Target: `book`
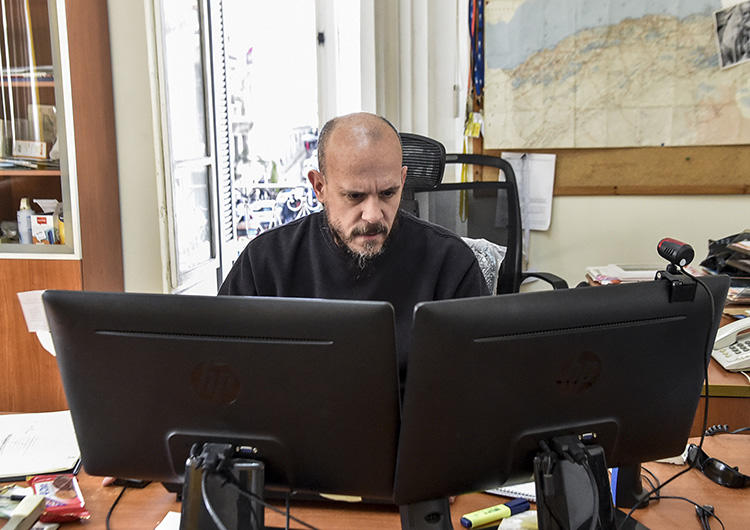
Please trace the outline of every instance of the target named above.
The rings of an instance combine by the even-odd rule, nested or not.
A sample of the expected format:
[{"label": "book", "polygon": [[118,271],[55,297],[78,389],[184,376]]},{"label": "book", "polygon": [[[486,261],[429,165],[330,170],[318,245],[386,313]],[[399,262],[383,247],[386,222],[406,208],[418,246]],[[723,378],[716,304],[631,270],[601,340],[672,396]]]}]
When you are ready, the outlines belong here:
[{"label": "book", "polygon": [[737,241],[726,246],[728,249],[748,255],[750,255],[750,238],[745,240]]},{"label": "book", "polygon": [[726,264],[735,267],[735,268],[745,272],[750,272],[750,258],[745,259],[735,258],[734,257],[726,260]]},{"label": "book", "polygon": [[664,268],[657,265],[625,265],[610,264],[602,266],[592,266],[585,268],[586,275],[588,282],[603,285],[653,280],[657,271]]},{"label": "book", "polygon": [[80,454],[71,417],[68,410],[56,412],[10,414],[0,416],[0,481],[13,481],[24,480],[30,475],[77,472],[80,462]]},{"label": "book", "polygon": [[528,482],[485,490],[486,493],[513,498],[521,498],[529,500],[531,502],[536,502],[536,490],[535,481]]}]

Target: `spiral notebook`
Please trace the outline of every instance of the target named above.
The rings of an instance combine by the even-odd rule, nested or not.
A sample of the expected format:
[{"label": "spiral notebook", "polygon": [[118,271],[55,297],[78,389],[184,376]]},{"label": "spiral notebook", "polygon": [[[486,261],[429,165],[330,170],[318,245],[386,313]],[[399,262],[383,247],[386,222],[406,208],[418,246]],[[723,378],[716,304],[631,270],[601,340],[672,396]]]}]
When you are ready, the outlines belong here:
[{"label": "spiral notebook", "polygon": [[501,487],[485,490],[486,493],[509,497],[526,499],[532,502],[536,502],[536,493],[535,482],[531,481],[531,482],[522,483],[509,486]]}]

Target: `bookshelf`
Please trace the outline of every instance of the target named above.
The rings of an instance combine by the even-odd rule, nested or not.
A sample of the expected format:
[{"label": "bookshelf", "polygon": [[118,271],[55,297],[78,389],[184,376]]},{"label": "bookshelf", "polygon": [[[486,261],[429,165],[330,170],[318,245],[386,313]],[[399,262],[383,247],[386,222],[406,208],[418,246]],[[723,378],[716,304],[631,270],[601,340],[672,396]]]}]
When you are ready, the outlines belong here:
[{"label": "bookshelf", "polygon": [[[35,214],[48,213],[33,203],[34,199],[53,199],[62,204],[62,218],[64,223],[74,218],[76,197],[70,185],[71,175],[75,175],[74,160],[64,151],[72,134],[69,107],[66,103],[70,96],[69,76],[65,67],[59,37],[66,34],[66,28],[60,26],[66,17],[59,17],[59,7],[64,4],[55,0],[8,0],[4,7],[4,15],[0,24],[3,37],[0,41],[0,50],[4,59],[0,73],[0,219],[0,256],[22,259],[28,256],[54,254],[73,259],[80,257],[77,229],[63,230],[64,240],[57,241],[53,249],[42,249],[35,245],[23,245],[14,234],[14,223],[22,198],[29,198]],[[43,160],[31,159],[23,147],[45,153]]]},{"label": "bookshelf", "polygon": [[[60,150],[60,168],[41,167],[37,169],[14,167],[0,169],[0,220],[15,220],[21,197],[54,198],[63,202],[66,243],[53,245],[23,245],[16,243],[0,243],[0,363],[4,368],[6,385],[0,385],[0,411],[41,412],[67,408],[55,359],[40,346],[35,335],[28,332],[16,293],[35,289],[60,289],[114,291],[123,291],[123,273],[119,199],[107,4],[98,0],[28,0],[37,64],[51,65],[54,81],[42,80],[14,85],[13,95],[30,91],[30,85],[36,85],[40,104],[55,104],[58,142]],[[24,5],[27,0],[6,0],[8,14]],[[0,81],[0,88],[7,95],[11,89],[5,81]]]}]

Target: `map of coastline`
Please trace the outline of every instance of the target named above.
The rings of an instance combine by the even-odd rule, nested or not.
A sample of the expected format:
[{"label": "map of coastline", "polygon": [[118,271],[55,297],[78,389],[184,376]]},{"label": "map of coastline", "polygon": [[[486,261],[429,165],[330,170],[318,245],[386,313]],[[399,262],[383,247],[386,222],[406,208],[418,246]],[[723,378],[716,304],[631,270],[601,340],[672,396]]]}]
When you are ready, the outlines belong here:
[{"label": "map of coastline", "polygon": [[705,0],[598,1],[548,0],[490,0],[486,11],[485,148],[620,147],[662,145],[706,145],[750,143],[750,63],[721,71],[712,14],[722,2]]}]

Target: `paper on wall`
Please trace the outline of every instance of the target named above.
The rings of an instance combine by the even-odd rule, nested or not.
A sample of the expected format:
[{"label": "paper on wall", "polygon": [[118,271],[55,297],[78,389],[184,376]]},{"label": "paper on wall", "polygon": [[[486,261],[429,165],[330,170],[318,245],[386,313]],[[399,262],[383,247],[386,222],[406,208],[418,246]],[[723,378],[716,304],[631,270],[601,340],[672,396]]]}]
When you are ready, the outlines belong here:
[{"label": "paper on wall", "polygon": [[503,152],[501,156],[511,164],[515,173],[518,187],[522,221],[522,227],[526,230],[538,230],[543,231],[548,230],[551,223],[551,216],[556,154],[551,154]]}]

